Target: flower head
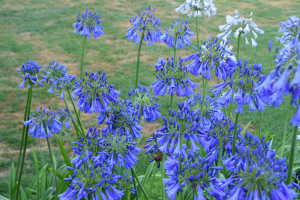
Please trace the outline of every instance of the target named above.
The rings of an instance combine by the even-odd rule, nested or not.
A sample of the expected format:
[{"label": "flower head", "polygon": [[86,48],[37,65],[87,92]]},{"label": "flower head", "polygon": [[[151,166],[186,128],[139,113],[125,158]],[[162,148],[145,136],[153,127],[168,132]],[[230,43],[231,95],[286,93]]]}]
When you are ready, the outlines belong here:
[{"label": "flower head", "polygon": [[[76,80],[76,76],[72,76],[71,74],[66,74],[65,76],[61,77],[56,77],[56,81],[55,79],[56,85],[56,89],[60,91],[60,94],[56,94],[56,96],[60,96],[61,101],[63,99],[65,94],[63,93],[67,92],[72,91],[73,87],[74,88]],[[75,100],[75,96],[70,92],[72,98]],[[48,91],[53,88],[50,87],[50,89]],[[53,86],[54,88],[54,85]]]},{"label": "flower head", "polygon": [[153,122],[158,118],[161,116],[161,115],[158,108],[160,105],[154,101],[159,99],[154,96],[154,95],[151,89],[138,85],[136,89],[132,89],[130,93],[129,91],[128,93],[133,102],[133,105],[136,106],[137,114],[138,119],[142,114],[144,119],[145,119],[146,123]]},{"label": "flower head", "polygon": [[269,145],[270,141],[264,143],[264,137],[260,140],[248,133],[245,134],[245,139],[241,139],[237,144],[238,148],[236,154],[223,162],[224,166],[233,173],[228,179],[223,181],[223,183],[220,187],[220,189],[226,188],[226,198],[250,198],[248,197],[259,199],[292,199],[298,195],[286,185],[285,186],[284,180],[286,177],[286,164],[285,162],[286,158],[277,160],[275,157],[276,153],[273,150],[269,149]]},{"label": "flower head", "polygon": [[216,11],[217,9],[213,3],[213,0],[186,0],[186,2],[184,3],[179,7],[175,9],[176,12],[180,11],[181,13],[186,14],[190,11],[191,11],[188,15],[190,18],[193,14],[194,17],[199,17],[202,15],[201,12],[202,11],[209,17],[216,14]]},{"label": "flower head", "polygon": [[38,66],[38,62],[37,64],[34,60],[28,60],[30,61],[26,62],[26,66],[23,62],[21,65],[21,68],[16,72],[22,72],[21,78],[23,79],[20,85],[19,86],[20,88],[24,88],[24,84],[26,83],[28,88],[30,88],[30,86],[34,86],[34,85],[38,84],[41,86],[43,86],[43,84],[38,81],[38,77],[39,71],[41,67],[42,66]]},{"label": "flower head", "polygon": [[61,127],[61,123],[57,118],[57,113],[48,111],[48,109],[44,109],[41,107],[37,109],[38,113],[34,114],[33,112],[32,116],[29,116],[29,120],[28,121],[24,121],[24,125],[26,126],[30,126],[29,131],[28,129],[28,134],[33,136],[34,138],[38,138],[51,137],[53,132],[54,133],[58,133],[60,131]]},{"label": "flower head", "polygon": [[154,66],[156,69],[157,72],[158,70],[159,75],[156,75],[157,80],[151,84],[150,88],[151,88],[156,96],[164,96],[167,88],[167,94],[170,95],[175,95],[175,93],[178,97],[185,96],[189,97],[193,92],[191,91],[197,87],[196,83],[194,83],[187,78],[187,71],[185,67],[183,65],[183,61],[180,57],[178,65],[176,61],[175,65],[173,59],[172,62],[167,58],[167,62],[165,62],[163,58],[159,58]]},{"label": "flower head", "polygon": [[236,66],[236,59],[230,51],[232,47],[228,47],[229,41],[224,40],[218,43],[218,38],[211,37],[213,38],[210,42],[209,36],[202,46],[199,46],[199,53],[194,46],[195,53],[189,56],[186,56],[184,60],[186,62],[192,60],[187,66],[187,70],[195,76],[202,75],[206,79],[211,79],[211,75],[210,70],[215,70],[215,76],[219,78],[226,79],[234,70]]},{"label": "flower head", "polygon": [[71,161],[73,167],[66,167],[74,172],[69,177],[64,179],[64,181],[70,181],[69,188],[63,193],[57,196],[61,199],[59,200],[70,199],[80,199],[85,198],[85,200],[89,194],[94,200],[112,199],[114,200],[121,199],[124,194],[122,190],[123,189],[121,180],[123,176],[115,174],[107,164],[111,160],[103,154],[99,155],[98,153],[101,149],[102,146],[99,142],[99,138],[101,138],[99,130],[90,127],[85,138],[79,137],[78,141],[73,143],[75,147],[72,147],[75,157]]},{"label": "flower head", "polygon": [[148,150],[145,151],[145,154],[149,154],[149,152],[152,156],[150,162],[154,161],[158,162],[158,169],[160,166],[160,161],[161,161],[163,156],[163,152],[159,149],[160,147],[160,143],[159,145],[157,134],[156,135],[153,131],[152,136],[153,137],[150,137],[145,141],[149,143],[145,145],[144,148]]},{"label": "flower head", "polygon": [[[165,163],[165,170],[167,170],[166,174],[168,178],[163,179],[163,184],[166,185],[165,189],[167,190],[167,197],[174,200],[178,191],[182,191],[182,187],[186,185],[190,187],[194,190],[198,189],[198,195],[203,198],[197,198],[199,199],[205,199],[201,191],[206,191],[207,194],[213,196],[217,199],[221,199],[224,197],[224,193],[219,188],[220,180],[216,177],[218,170],[222,169],[222,167],[213,165],[216,157],[215,155],[211,155],[206,157],[201,157],[197,152],[193,152],[189,150],[187,156],[183,158],[179,161],[172,157],[168,157]],[[178,167],[182,164],[182,168]]]},{"label": "flower head", "polygon": [[[247,44],[249,44],[248,40],[246,36],[247,34],[251,32],[253,36],[253,38],[251,37],[252,46],[256,48],[257,44],[255,40],[258,36],[257,33],[262,34],[264,34],[264,31],[258,28],[258,27],[252,20],[252,18],[248,19],[242,18],[238,18],[241,16],[240,15],[237,10],[236,12],[235,10],[235,16],[226,15],[226,20],[227,24],[219,26],[220,31],[225,31],[217,36],[218,38],[222,37],[227,39],[234,32],[234,36],[237,40],[239,36],[245,37],[246,43]],[[252,17],[252,11],[249,16]]]},{"label": "flower head", "polygon": [[61,107],[60,109],[57,109],[56,114],[57,114],[56,116],[58,121],[62,124],[64,124],[67,129],[71,128],[70,127],[69,121],[72,121],[69,113],[67,108],[64,109],[64,111]]},{"label": "flower head", "polygon": [[73,33],[82,35],[87,37],[91,37],[91,33],[92,34],[94,38],[100,37],[100,36],[104,34],[102,31],[103,27],[99,23],[103,20],[100,20],[100,17],[96,12],[92,14],[90,10],[89,12],[87,7],[84,12],[81,15],[79,11],[77,15],[77,22],[73,24],[73,28],[74,26],[76,29]]},{"label": "flower head", "polygon": [[92,73],[88,75],[88,73],[86,73],[87,79],[84,78],[77,80],[73,89],[73,93],[78,97],[78,102],[77,100],[76,104],[79,108],[80,111],[85,111],[83,112],[88,113],[99,112],[106,107],[109,102],[114,102],[119,94],[119,92],[113,89],[114,85],[108,85],[106,79],[104,71],[101,76],[101,72],[100,69],[98,73]]},{"label": "flower head", "polygon": [[243,64],[240,58],[237,64],[237,67],[233,73],[232,72],[231,79],[227,82],[218,84],[214,87],[215,89],[213,92],[216,97],[225,87],[229,86],[227,92],[220,97],[220,104],[223,106],[227,106],[228,103],[233,102],[239,105],[235,111],[237,113],[243,113],[242,105],[245,104],[249,106],[249,112],[257,110],[262,112],[265,108],[265,105],[260,98],[260,97],[255,89],[258,84],[260,80],[261,65],[254,64],[247,66],[247,60]]},{"label": "flower head", "polygon": [[63,64],[59,65],[58,60],[57,62],[51,61],[48,66],[44,65],[45,69],[41,71],[45,74],[44,75],[40,74],[40,75],[43,79],[42,83],[43,82],[46,81],[47,84],[49,80],[50,88],[47,92],[49,93],[53,93],[53,87],[56,88],[57,88],[57,79],[62,78],[66,75],[67,75],[67,68],[63,66],[65,65]]},{"label": "flower head", "polygon": [[146,9],[144,12],[142,8],[140,12],[139,10],[138,16],[130,18],[130,22],[132,25],[131,27],[127,29],[127,32],[125,36],[128,40],[133,41],[138,45],[139,43],[140,45],[140,36],[137,32],[142,32],[142,36],[141,36],[144,41],[148,41],[148,45],[153,45],[154,42],[159,42],[159,38],[162,34],[159,28],[160,24],[159,20],[157,17],[156,20],[152,13],[155,11],[156,7],[155,6],[153,10],[150,10],[150,4]]},{"label": "flower head", "polygon": [[280,25],[279,32],[282,32],[282,37],[276,37],[276,40],[278,40],[283,44],[288,42],[294,38],[299,38],[300,34],[299,20],[300,19],[295,16],[289,16],[289,19],[285,22],[280,22]]},{"label": "flower head", "polygon": [[168,47],[174,47],[174,44],[177,49],[185,48],[183,47],[185,46],[189,46],[190,42],[190,37],[194,35],[194,33],[190,32],[190,30],[187,26],[188,20],[187,20],[184,22],[180,22],[178,17],[178,20],[173,24],[171,24],[171,28],[167,29],[168,28],[165,28],[166,32],[162,35],[160,36],[160,40],[168,45]]}]

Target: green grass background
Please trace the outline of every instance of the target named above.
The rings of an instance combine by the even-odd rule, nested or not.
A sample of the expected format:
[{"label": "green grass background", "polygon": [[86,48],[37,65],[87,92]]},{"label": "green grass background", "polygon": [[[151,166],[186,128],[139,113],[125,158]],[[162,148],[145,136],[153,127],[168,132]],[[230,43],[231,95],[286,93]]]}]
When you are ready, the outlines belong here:
[{"label": "green grass background", "polygon": [[[134,87],[136,61],[138,46],[125,38],[126,30],[130,25],[129,18],[136,15],[140,8],[151,4],[152,7],[156,6],[155,16],[160,18],[162,32],[164,27],[169,27],[178,17],[182,20],[189,19],[188,27],[195,33],[195,18],[190,18],[173,10],[185,0],[152,0],[148,1],[140,0],[89,0],[85,1],[65,0],[53,0],[49,1],[33,0],[1,0],[0,5],[0,132],[0,195],[8,196],[8,172],[11,162],[17,162],[18,150],[21,139],[22,119],[28,90],[17,88],[21,81],[20,74],[15,71],[28,60],[36,60],[41,66],[53,60],[66,65],[69,73],[78,76],[83,42],[83,36],[73,34],[72,24],[76,21],[76,12],[83,12],[86,7],[100,15],[102,20],[101,24],[104,28],[104,35],[97,39],[87,38],[84,71],[93,72],[100,70],[106,71],[107,79],[109,84],[114,84],[116,89],[121,92],[120,98],[128,98],[127,91]],[[217,26],[225,24],[226,15],[233,15],[236,8],[246,19],[253,11],[253,20],[265,33],[257,38],[258,47],[252,48],[250,44],[246,46],[244,38],[241,39],[240,56],[251,64],[255,63],[262,64],[262,72],[267,74],[273,67],[272,60],[274,55],[267,50],[268,40],[273,40],[274,47],[280,44],[275,41],[275,37],[281,35],[278,31],[280,21],[285,21],[289,16],[298,14],[300,7],[299,2],[265,1],[244,0],[238,1],[214,1],[218,9],[216,15],[210,18],[203,16],[198,20],[200,41],[201,44],[208,36],[215,36],[220,33]],[[173,56],[173,50],[165,45],[157,43],[151,47],[144,44],[141,53],[140,76],[140,84],[148,87],[155,79],[154,64],[159,57],[165,58]],[[263,115],[263,131],[269,130],[275,137],[276,142],[281,140],[284,126],[284,105],[277,108],[267,108]],[[22,185],[26,187],[31,182],[34,173],[33,158],[30,148],[32,144],[48,156],[45,139],[35,140],[29,136],[28,151],[23,176]],[[32,110],[40,106],[45,107],[51,106],[54,110],[65,105],[53,94],[47,94],[48,84],[42,88],[38,87],[34,88]],[[242,114],[240,122],[242,127],[252,120],[248,130],[252,132],[257,129],[259,117],[257,112]],[[196,35],[191,38],[191,46],[177,51],[177,55],[184,57],[194,52],[192,46],[196,44]],[[86,115],[82,114],[85,129],[96,126],[95,115]],[[148,165],[149,157],[141,154],[137,170],[140,175]],[[160,126],[159,122],[145,126],[143,141]],[[50,139],[59,165],[63,164],[57,146],[56,135]],[[170,100],[168,96],[160,99],[162,112],[165,116]],[[161,187],[158,183],[151,186],[153,190],[152,199],[158,199],[155,195],[160,192]],[[237,40],[232,37],[230,44],[234,47],[232,52],[236,53]],[[70,146],[67,139],[64,139],[65,146]],[[209,83],[211,87],[217,82],[213,80]],[[191,78],[195,81],[200,83],[200,78]],[[70,132],[75,137],[73,128]],[[180,101],[185,99],[175,99]],[[71,151],[68,147],[71,156]]]}]

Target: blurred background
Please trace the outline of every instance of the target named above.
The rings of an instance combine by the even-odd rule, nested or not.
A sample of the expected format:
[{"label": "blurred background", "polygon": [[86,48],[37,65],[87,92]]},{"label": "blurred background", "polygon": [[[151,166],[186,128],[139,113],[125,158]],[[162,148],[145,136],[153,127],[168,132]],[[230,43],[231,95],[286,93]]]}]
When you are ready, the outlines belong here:
[{"label": "blurred background", "polygon": [[[53,0],[49,1],[33,0],[0,0],[0,143],[0,194],[4,196],[8,195],[8,173],[11,162],[16,163],[21,139],[22,122],[25,106],[27,90],[18,87],[22,80],[16,70],[20,68],[21,64],[29,60],[34,60],[43,66],[53,60],[65,65],[69,74],[79,75],[80,63],[84,36],[73,34],[74,29],[72,25],[76,20],[76,14],[83,11],[88,7],[92,12],[96,12],[101,16],[104,35],[97,39],[88,38],[86,44],[86,52],[84,62],[84,71],[92,72],[105,71],[109,85],[113,84],[121,93],[120,98],[129,98],[127,91],[134,87],[136,63],[138,46],[125,38],[126,30],[130,27],[129,18],[136,15],[142,6],[143,9],[150,4],[152,8],[156,6],[155,16],[159,18],[161,23],[161,32],[178,18],[182,20],[189,20],[188,27],[196,34],[195,18],[190,18],[183,14],[177,13],[175,11],[185,0],[86,0],[82,1],[68,0]],[[215,16],[208,18],[202,15],[198,21],[200,45],[209,36],[215,36],[220,33],[218,26],[226,23],[226,15],[234,15],[234,11],[238,10],[242,17],[250,18],[249,14],[253,12],[252,20],[266,33],[257,37],[258,46],[254,48],[245,44],[245,39],[241,38],[240,56],[250,64],[262,64],[262,72],[267,73],[274,67],[273,58],[275,47],[281,44],[274,39],[278,35],[279,21],[286,21],[288,17],[299,13],[300,3],[293,1],[286,2],[280,1],[260,1],[248,0],[232,1],[221,0],[213,2],[218,9]],[[149,86],[155,79],[155,71],[153,66],[157,59],[161,57],[165,58],[173,56],[173,49],[169,48],[164,44],[156,43],[150,47],[143,43],[141,54],[140,73],[140,85]],[[284,126],[284,108],[281,104],[278,108],[268,108],[263,113],[262,132],[268,131],[273,135],[275,144],[281,140]],[[43,87],[34,87],[31,110],[35,112],[37,107],[65,108],[63,102],[53,94],[47,93],[49,86],[45,83]],[[45,139],[34,140],[30,135],[27,151],[26,163],[22,180],[23,188],[30,184],[34,177],[33,157],[31,151],[32,144],[41,153],[48,155]],[[245,114],[240,117],[241,129],[251,122],[247,130],[254,133],[258,127],[259,115],[255,112],[248,114],[248,108],[244,108]],[[154,124],[144,125],[141,147],[152,132],[161,126],[161,122],[159,121]],[[177,55],[183,57],[194,53],[192,46],[196,44],[197,38],[195,34],[191,40],[191,46],[177,51]],[[83,114],[82,117],[85,130],[90,126],[97,127],[95,116]],[[161,111],[166,117],[170,100],[170,96],[160,97]],[[54,135],[51,139],[52,148],[57,159],[58,165],[62,163],[57,145],[57,136]],[[137,171],[141,173],[148,164],[150,156],[145,156],[141,153]],[[232,36],[229,44],[233,46],[233,53],[236,53],[237,40]],[[273,52],[268,51],[268,40],[273,40]],[[213,78],[209,83],[211,88],[218,82]],[[160,182],[151,189],[161,191]],[[201,83],[200,77],[192,77],[193,81]],[[75,138],[74,128],[70,128],[69,133]],[[66,147],[70,146],[68,139],[63,140]],[[71,157],[72,153],[70,148],[66,148]],[[175,101],[182,101],[186,99],[182,98]],[[292,117],[293,109],[290,114]]]}]

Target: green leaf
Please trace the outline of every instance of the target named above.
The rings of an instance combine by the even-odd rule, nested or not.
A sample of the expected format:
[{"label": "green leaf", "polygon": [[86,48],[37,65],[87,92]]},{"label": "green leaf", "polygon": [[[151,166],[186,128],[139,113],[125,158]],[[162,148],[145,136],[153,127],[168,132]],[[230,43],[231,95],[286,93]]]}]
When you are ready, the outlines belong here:
[{"label": "green leaf", "polygon": [[[61,175],[57,170],[56,173],[57,177],[61,180],[63,179],[63,175]],[[54,175],[54,171],[53,168],[49,168],[49,171],[52,172],[53,176]]]},{"label": "green leaf", "polygon": [[141,183],[144,188],[147,182],[148,184],[148,181],[150,177],[150,174],[151,176],[153,169],[154,171],[154,167],[156,167],[156,162],[151,162],[151,164],[149,165],[145,174],[145,176],[142,180]]},{"label": "green leaf", "polygon": [[251,120],[244,128],[241,133],[242,134],[239,134],[243,136],[245,133],[247,129],[252,122]]},{"label": "green leaf", "polygon": [[40,187],[39,180],[39,170],[37,157],[33,146],[32,145],[32,150],[34,158],[35,163],[36,175],[36,199],[39,200],[40,198],[40,192],[39,185]]},{"label": "green leaf", "polygon": [[[69,183],[68,181],[61,181],[61,182],[58,187],[58,192],[56,193],[60,194],[64,192],[64,190],[65,192],[67,188]],[[64,176],[63,178],[68,178],[70,173],[71,172],[67,172]]]},{"label": "green leaf", "polygon": [[6,198],[0,195],[0,200],[10,200]]},{"label": "green leaf", "polygon": [[41,185],[40,190],[40,194],[44,194],[46,187],[46,175],[44,167],[42,170],[41,179],[41,184],[40,182]]},{"label": "green leaf", "polygon": [[47,200],[45,199],[50,198],[52,187],[49,187],[43,194],[41,198],[39,199],[42,200]]},{"label": "green leaf", "polygon": [[264,134],[266,140],[269,141],[269,129],[267,129],[267,130]]},{"label": "green leaf", "polygon": [[58,142],[59,148],[64,159],[66,165],[72,167],[70,160],[67,154],[65,149],[62,144],[61,140],[58,138]]},{"label": "green leaf", "polygon": [[62,129],[62,132],[67,136],[71,143],[75,142],[74,141],[70,135],[65,131]]},{"label": "green leaf", "polygon": [[[34,188],[36,184],[36,177],[35,175],[34,179],[30,185],[27,189],[27,196],[26,194],[27,199],[30,199],[31,193],[34,192],[35,192],[35,190],[31,190],[31,188]],[[47,163],[43,168],[46,169],[48,165]],[[40,169],[39,176],[40,177],[42,172]]]},{"label": "green leaf", "polygon": [[15,170],[14,163],[12,163],[11,166],[9,176],[9,198],[10,200],[14,200],[16,195],[17,194],[13,193],[13,189],[15,182],[14,184],[15,178]]},{"label": "green leaf", "polygon": [[26,194],[25,193],[22,187],[20,187],[21,195],[22,200],[27,200]]}]

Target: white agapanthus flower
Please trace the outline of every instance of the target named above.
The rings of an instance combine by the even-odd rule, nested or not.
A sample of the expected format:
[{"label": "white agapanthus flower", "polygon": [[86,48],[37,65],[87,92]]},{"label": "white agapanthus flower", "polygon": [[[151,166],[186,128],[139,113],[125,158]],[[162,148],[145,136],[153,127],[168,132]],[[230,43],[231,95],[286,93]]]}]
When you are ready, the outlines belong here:
[{"label": "white agapanthus flower", "polygon": [[181,5],[181,6],[175,9],[176,12],[180,11],[181,13],[186,14],[189,12],[191,12],[187,15],[190,17],[193,15],[195,17],[199,16],[200,17],[202,15],[201,12],[202,11],[209,17],[216,14],[216,11],[217,9],[213,3],[213,0],[191,0],[186,0],[186,2]]},{"label": "white agapanthus flower", "polygon": [[[262,34],[264,34],[264,31],[258,28],[258,27],[252,20],[252,18],[248,19],[242,18],[238,18],[241,16],[240,15],[236,9],[235,14],[235,16],[226,15],[226,20],[227,24],[219,26],[220,31],[224,31],[224,32],[216,36],[219,38],[223,37],[223,39],[227,39],[234,31],[234,36],[237,40],[240,34],[243,38],[244,36],[247,44],[249,44],[249,42],[246,36],[246,35],[251,33],[252,34],[251,39],[252,47],[256,47],[258,43],[254,40],[258,37],[257,33]],[[251,17],[253,13],[251,11],[250,16]]]}]

